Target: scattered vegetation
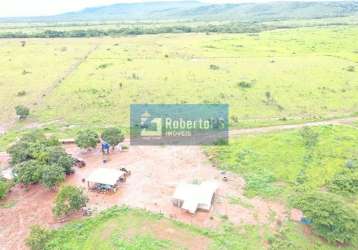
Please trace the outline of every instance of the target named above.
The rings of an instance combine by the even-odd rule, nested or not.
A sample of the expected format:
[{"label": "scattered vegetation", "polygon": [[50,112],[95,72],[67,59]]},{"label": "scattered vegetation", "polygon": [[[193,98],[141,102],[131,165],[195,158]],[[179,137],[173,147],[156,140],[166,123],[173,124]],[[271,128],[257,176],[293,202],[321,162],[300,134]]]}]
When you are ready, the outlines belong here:
[{"label": "scattered vegetation", "polygon": [[303,211],[306,218],[312,221],[312,227],[315,232],[331,242],[344,244],[351,243],[355,240],[358,233],[358,214],[356,210],[345,202],[342,198],[334,194],[322,192],[315,192],[302,195],[295,201],[295,205]]},{"label": "scattered vegetation", "polygon": [[46,249],[46,244],[49,239],[50,239],[51,233],[48,229],[45,228],[38,225],[34,225],[31,229],[30,234],[26,240],[26,245],[32,250],[42,250]]},{"label": "scattered vegetation", "polygon": [[22,105],[19,105],[15,107],[16,114],[20,120],[26,119],[30,113],[30,109]]}]

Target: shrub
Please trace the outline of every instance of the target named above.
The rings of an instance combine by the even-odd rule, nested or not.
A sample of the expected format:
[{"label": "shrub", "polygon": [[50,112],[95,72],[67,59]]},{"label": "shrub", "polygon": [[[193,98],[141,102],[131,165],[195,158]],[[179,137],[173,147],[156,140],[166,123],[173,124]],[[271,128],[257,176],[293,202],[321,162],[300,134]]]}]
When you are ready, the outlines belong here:
[{"label": "shrub", "polygon": [[97,67],[97,69],[104,69],[112,65],[112,63],[105,63],[107,64],[102,64]]},{"label": "shrub", "polygon": [[32,250],[42,250],[46,249],[46,244],[50,238],[51,237],[51,233],[49,230],[42,227],[38,225],[35,225],[31,227],[31,231],[29,236],[27,237],[26,242],[26,246],[27,246]]},{"label": "shrub", "polygon": [[0,200],[4,198],[5,198],[11,187],[11,183],[8,181],[0,177]]},{"label": "shrub", "polygon": [[55,164],[53,165],[47,165],[42,168],[41,183],[46,187],[50,189],[55,187],[60,183],[64,181],[64,170],[62,167]]},{"label": "shrub", "polygon": [[29,108],[26,107],[22,105],[17,106],[15,108],[16,114],[19,118],[20,120],[25,119],[27,118],[30,112]]},{"label": "shrub", "polygon": [[242,81],[238,83],[238,86],[241,88],[251,88],[253,85],[253,83],[251,82]]},{"label": "shrub", "polygon": [[22,97],[20,96],[25,96],[26,95],[26,91],[22,90],[21,92],[20,90],[17,94],[17,96]]},{"label": "shrub", "polygon": [[304,128],[300,130],[300,134],[303,140],[304,144],[304,145],[307,149],[311,149],[315,147],[317,145],[319,137],[319,134],[315,132],[312,128],[306,127],[304,127]]},{"label": "shrub", "polygon": [[99,139],[98,135],[95,131],[89,130],[85,130],[79,132],[75,141],[76,144],[81,148],[86,149],[91,148],[95,148],[99,141]]},{"label": "shrub", "polygon": [[112,146],[113,148],[121,142],[125,141],[124,140],[124,136],[122,132],[119,128],[106,128],[103,132],[101,136],[101,138]]},{"label": "shrub", "polygon": [[335,175],[328,187],[330,191],[338,193],[351,194],[357,194],[358,192],[358,171],[348,169]]},{"label": "shrub", "polygon": [[302,210],[306,218],[312,221],[312,227],[316,233],[331,242],[347,243],[351,243],[358,233],[358,214],[356,210],[345,202],[342,198],[332,193],[318,192],[305,194],[301,197],[297,198],[294,205]]},{"label": "shrub", "polygon": [[218,70],[221,68],[219,66],[211,64],[209,67],[211,70]]},{"label": "shrub", "polygon": [[353,66],[348,66],[346,70],[349,72],[355,72],[355,67]]},{"label": "shrub", "polygon": [[55,201],[55,205],[53,209],[53,212],[57,218],[58,217],[66,216],[76,211],[77,211],[86,206],[86,204],[88,201],[88,197],[84,194],[82,189],[76,187],[70,186],[64,186],[60,191],[57,196]]}]

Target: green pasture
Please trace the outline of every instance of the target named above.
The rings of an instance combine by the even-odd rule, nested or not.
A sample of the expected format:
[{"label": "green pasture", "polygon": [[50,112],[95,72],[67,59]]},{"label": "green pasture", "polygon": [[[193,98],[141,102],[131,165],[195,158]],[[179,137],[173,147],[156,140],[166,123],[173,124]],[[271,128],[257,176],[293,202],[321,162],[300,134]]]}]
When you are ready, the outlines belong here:
[{"label": "green pasture", "polygon": [[[338,26],[326,28],[304,28],[270,31],[254,34],[184,34],[150,35],[117,38],[75,39],[17,39],[0,41],[0,62],[2,66],[0,78],[1,123],[6,125],[15,122],[14,106],[21,104],[29,106],[31,110],[30,123],[58,123],[58,128],[67,125],[90,126],[99,127],[112,124],[127,128],[129,117],[129,105],[133,103],[228,103],[230,107],[230,117],[231,127],[245,127],[297,122],[353,115],[358,112],[358,56],[356,35],[358,28],[354,26]],[[71,72],[71,68],[95,45],[99,45],[97,49]],[[22,46],[20,41],[26,41],[26,46]],[[25,95],[21,96],[20,91],[26,91]]]},{"label": "green pasture", "polygon": [[230,107],[231,127],[253,126],[331,118],[352,115],[358,111],[358,58],[356,34],[358,27],[338,27],[336,28],[306,28],[291,30],[280,30],[256,34],[226,35],[183,34],[177,35],[151,35],[131,37],[101,39],[97,50],[91,54],[87,60],[54,91],[45,98],[44,104],[35,109],[34,117],[40,121],[62,120],[69,124],[94,125],[117,124],[128,128],[129,108],[130,103],[228,103]]},{"label": "green pasture", "polygon": [[0,40],[0,63],[1,67],[0,72],[0,126],[10,124],[15,120],[15,116],[14,107],[20,104],[28,106],[33,110],[42,105],[42,98],[51,91],[53,86],[57,84],[68,68],[79,58],[84,55],[91,46],[91,43],[84,43],[79,40],[50,40],[42,39],[20,40],[5,40]]},{"label": "green pasture", "polygon": [[219,146],[206,148],[206,152],[215,165],[222,169],[237,172],[245,178],[246,182],[246,195],[251,196],[257,195],[267,197],[274,197],[289,198],[293,192],[303,192],[324,189],[331,181],[336,174],[343,171],[346,167],[349,160],[358,160],[358,130],[354,128],[342,126],[327,126],[323,127],[317,127],[309,129],[312,138],[316,138],[312,146],[306,146],[308,136],[303,135],[303,130],[298,130],[260,135],[243,136],[237,139],[233,139],[228,146]]},{"label": "green pasture", "polygon": [[[314,236],[304,236],[302,227],[291,222],[287,222],[278,233],[272,233],[269,228],[254,226],[244,225],[240,227],[236,227],[231,224],[224,218],[222,224],[215,230],[200,228],[177,222],[166,218],[160,215],[136,209],[122,208],[118,208],[114,207],[92,218],[74,222],[51,232],[50,240],[47,242],[46,249],[67,250],[84,250],[99,249],[103,250],[118,249],[134,250],[151,249],[155,250],[160,249],[211,249],[234,250],[245,249],[249,250],[268,249],[311,249],[330,250],[336,248],[327,244]],[[349,250],[354,248],[346,247],[342,247],[342,249]]]}]

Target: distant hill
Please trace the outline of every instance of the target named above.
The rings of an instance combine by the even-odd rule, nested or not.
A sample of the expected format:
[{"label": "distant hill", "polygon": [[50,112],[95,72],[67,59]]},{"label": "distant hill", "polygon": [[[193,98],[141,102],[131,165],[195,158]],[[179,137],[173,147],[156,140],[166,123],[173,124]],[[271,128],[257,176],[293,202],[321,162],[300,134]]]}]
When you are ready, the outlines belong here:
[{"label": "distant hill", "polygon": [[210,4],[194,1],[183,1],[181,2],[158,2],[136,3],[125,3],[93,8],[88,8],[81,11],[66,13],[59,15],[44,17],[34,17],[4,18],[0,21],[33,22],[52,22],[99,21],[113,21],[158,20],[226,20],[257,21],[291,19],[297,18],[301,19],[305,19],[358,15],[358,1],[324,2],[282,2],[260,3],[222,4]]}]

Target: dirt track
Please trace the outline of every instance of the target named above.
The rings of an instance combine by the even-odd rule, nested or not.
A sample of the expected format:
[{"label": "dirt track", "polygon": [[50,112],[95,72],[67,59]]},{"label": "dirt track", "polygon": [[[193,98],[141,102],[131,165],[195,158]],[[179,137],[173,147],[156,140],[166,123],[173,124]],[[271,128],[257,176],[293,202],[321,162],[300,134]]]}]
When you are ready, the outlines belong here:
[{"label": "dirt track", "polygon": [[358,121],[358,117],[346,117],[348,118],[344,118],[327,120],[313,122],[309,122],[298,124],[285,125],[281,125],[262,127],[243,129],[236,129],[230,130],[229,136],[236,136],[250,134],[252,134],[267,133],[280,131],[294,129],[299,129],[305,127],[325,126],[330,125],[350,125],[355,122]]}]

